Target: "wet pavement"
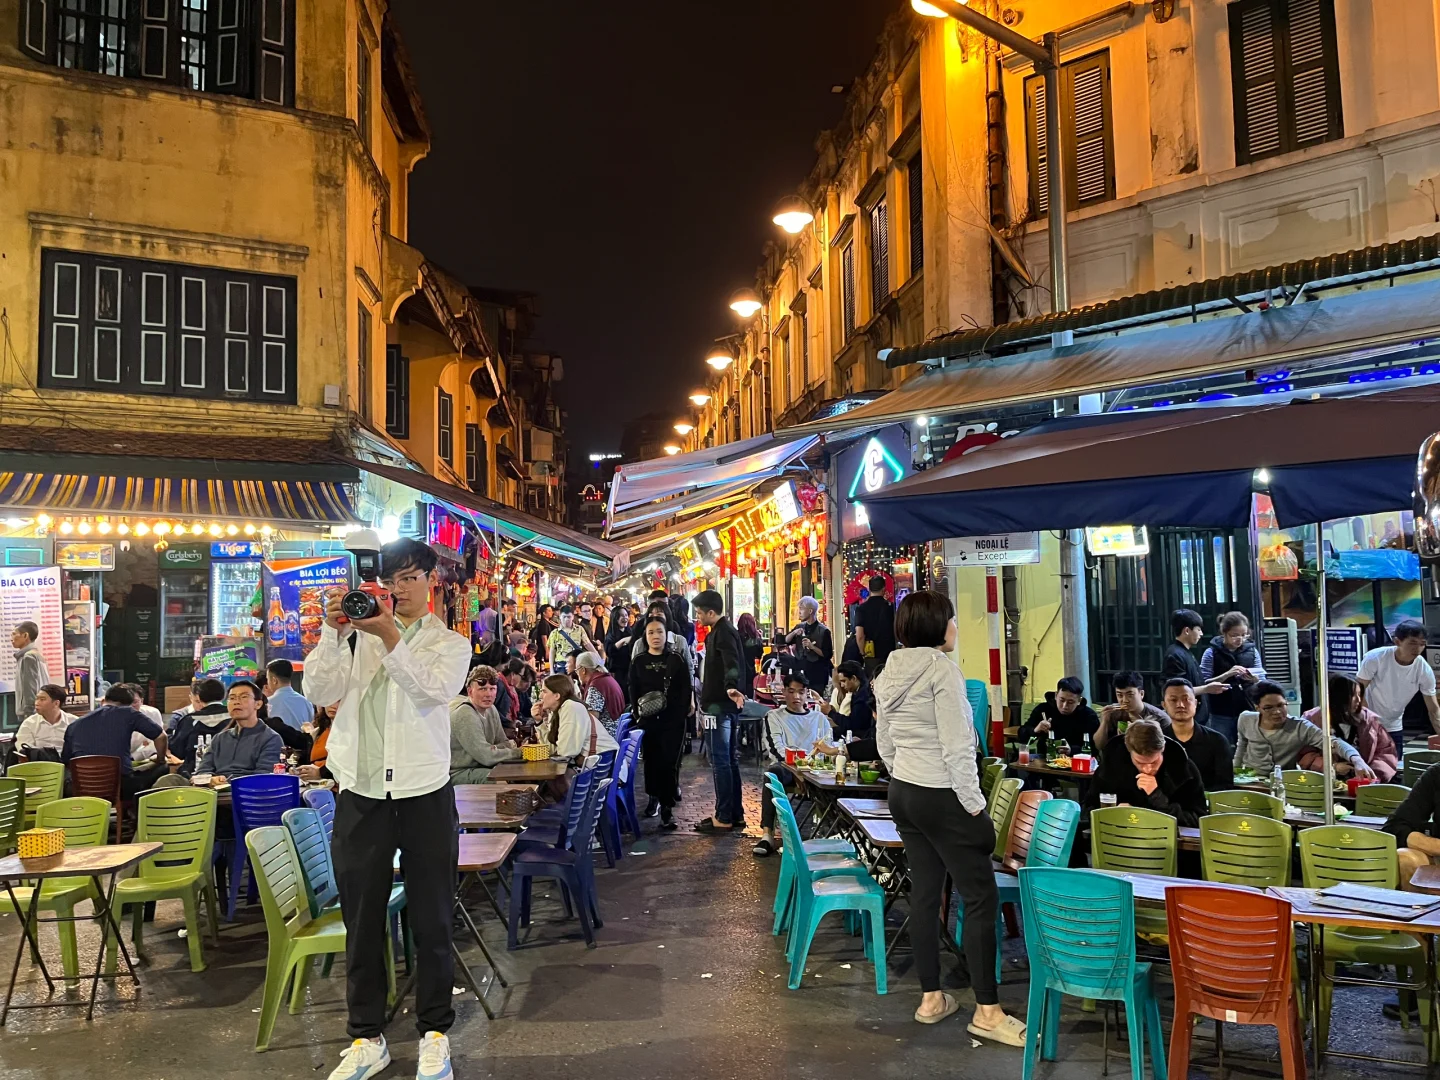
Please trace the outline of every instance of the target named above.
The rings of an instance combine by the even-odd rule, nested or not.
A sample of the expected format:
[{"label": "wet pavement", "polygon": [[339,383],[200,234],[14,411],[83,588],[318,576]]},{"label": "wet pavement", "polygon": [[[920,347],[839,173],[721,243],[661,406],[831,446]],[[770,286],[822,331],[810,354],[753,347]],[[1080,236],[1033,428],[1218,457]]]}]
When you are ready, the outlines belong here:
[{"label": "wet pavement", "polygon": [[[781,944],[768,932],[778,858],[756,859],[744,837],[700,837],[689,826],[710,811],[709,769],[698,759],[687,759],[679,831],[661,835],[650,818],[617,869],[597,872],[603,920],[597,949],[585,949],[577,923],[562,920],[557,894],[537,884],[534,925],[517,953],[504,950],[504,929],[487,907],[475,911],[511,987],[490,990],[499,1019],[489,1022],[472,996],[457,996],[457,1022],[450,1034],[457,1076],[539,1080],[577,1074],[589,1080],[733,1080],[784,1076],[790,1080],[870,1080],[1020,1076],[1020,1051],[973,1043],[961,1016],[932,1027],[912,1022],[919,992],[903,941],[889,961],[889,995],[878,997],[858,939],[841,934],[833,917],[820,932],[800,991],[787,990]],[[282,1010],[267,1054],[253,1053],[264,967],[265,933],[258,907],[246,910],[242,924],[223,928],[219,949],[206,941],[207,972],[190,973],[178,903],[163,903],[148,933],[143,988],[103,986],[94,1022],[86,1024],[82,1008],[14,1012],[0,1035],[0,1076],[7,1080],[52,1080],[111,1072],[128,1080],[264,1077],[286,1080],[327,1076],[344,1046],[343,962],[331,979],[311,978],[308,1007],[297,1017]],[[1337,995],[1334,1042],[1337,1047],[1420,1058],[1419,1034],[1380,1019],[1380,992],[1346,990]],[[1044,1063],[1035,1075],[1060,1080],[1101,1075],[1101,1021],[1066,999],[1058,1063]],[[1280,1077],[1274,1031],[1231,1027],[1226,1032],[1226,1066],[1235,1078]],[[1006,941],[1003,1004],[1023,1016],[1028,981],[1019,939]],[[386,1077],[414,1075],[414,1025],[407,1012],[388,1031],[395,1061]],[[7,977],[18,933],[15,916],[0,917],[0,978]],[[1359,1069],[1331,1059],[1326,1074],[1334,1079],[1414,1072],[1391,1065]],[[22,962],[17,1000],[37,1000],[44,986],[28,959]],[[1199,1036],[1192,1076],[1215,1075],[1212,1043]],[[755,772],[747,766],[747,814],[753,834],[760,815]],[[60,966],[53,927],[41,931],[52,971]],[[98,933],[81,933],[81,957],[93,959]],[[1129,1075],[1127,1060],[1111,1057],[1111,1076]],[[1169,1013],[1168,979],[1161,978],[1162,1013]],[[955,964],[946,956],[946,979],[955,986]]]}]

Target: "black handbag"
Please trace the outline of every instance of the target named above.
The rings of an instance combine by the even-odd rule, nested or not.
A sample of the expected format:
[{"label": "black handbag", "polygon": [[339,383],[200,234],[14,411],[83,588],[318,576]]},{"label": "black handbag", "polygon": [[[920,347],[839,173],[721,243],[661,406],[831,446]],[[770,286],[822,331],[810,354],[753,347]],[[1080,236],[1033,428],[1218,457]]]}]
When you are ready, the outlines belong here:
[{"label": "black handbag", "polygon": [[644,694],[637,700],[632,711],[633,717],[643,726],[644,722],[658,717],[665,709],[668,703],[668,694],[671,678],[667,674],[662,691],[651,691]]}]

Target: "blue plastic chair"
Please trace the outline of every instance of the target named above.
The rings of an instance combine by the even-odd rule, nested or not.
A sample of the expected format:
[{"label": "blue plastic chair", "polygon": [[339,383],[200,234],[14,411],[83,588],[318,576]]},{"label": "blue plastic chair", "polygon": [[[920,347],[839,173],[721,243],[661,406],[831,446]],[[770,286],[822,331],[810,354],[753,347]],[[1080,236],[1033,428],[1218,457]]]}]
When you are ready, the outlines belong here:
[{"label": "blue plastic chair", "polygon": [[[848,876],[870,879],[869,871],[856,854],[854,846],[850,841],[837,839],[801,841],[801,848],[805,851],[812,881],[829,877]],[[793,922],[796,868],[789,842],[781,846],[781,872],[774,905],[773,935],[789,931]],[[777,808],[783,805],[794,821],[794,808],[776,776],[766,773],[765,778],[775,797]]]},{"label": "blue plastic chair", "polygon": [[515,851],[519,852],[536,848],[546,849],[563,847],[569,837],[576,833],[589,791],[601,776],[599,766],[578,771],[574,776],[565,803],[548,808],[539,815],[532,815],[517,839]]},{"label": "blue plastic chair", "polygon": [[1149,963],[1137,963],[1133,887],[1125,879],[1089,870],[1027,866],[1018,872],[1026,942],[1031,971],[1022,1080],[1029,1080],[1034,1075],[1037,1048],[1041,1059],[1052,1061],[1057,1058],[1061,995],[1123,1002],[1126,1012],[1133,1080],[1144,1080],[1144,1049],[1148,1037],[1154,1080],[1167,1080],[1166,1051]]},{"label": "blue plastic chair", "polygon": [[966,695],[972,710],[973,722],[976,730],[978,742],[982,756],[987,756],[990,752],[988,745],[988,722],[989,700],[988,684],[978,680],[966,679]]},{"label": "blue plastic chair", "polygon": [[617,719],[617,727],[615,737],[618,744],[623,747],[632,725],[632,717],[630,712],[625,712]]},{"label": "blue plastic chair", "polygon": [[624,815],[621,821],[622,832],[629,832],[638,838],[640,834],[640,821],[635,790],[635,782],[638,771],[643,737],[643,732],[635,731],[628,734],[627,739],[633,741],[634,749],[627,768],[622,758],[622,764],[617,776],[617,788],[620,807]]},{"label": "blue plastic chair", "polygon": [[784,846],[790,850],[794,865],[794,910],[787,947],[790,964],[788,985],[791,990],[800,988],[806,960],[817,929],[825,915],[833,912],[856,913],[860,916],[865,958],[874,964],[876,994],[887,993],[886,953],[884,922],[885,895],[879,884],[867,874],[859,876],[844,874],[816,879],[799,833],[799,828],[787,800],[776,799],[775,807],[784,837]]},{"label": "blue plastic chair", "polygon": [[508,915],[508,950],[518,949],[518,927],[529,926],[533,878],[555,878],[560,884],[568,918],[571,896],[588,948],[596,947],[594,929],[603,926],[598,910],[593,861],[589,848],[606,790],[613,780],[600,779],[588,787],[579,814],[576,828],[570,832],[561,846],[547,847],[537,844],[512,856],[511,898]]},{"label": "blue plastic chair", "polygon": [[305,790],[302,794],[302,799],[305,805],[317,811],[321,819],[327,838],[333,839],[333,830],[336,808],[336,801],[334,793],[326,788],[312,788]]},{"label": "blue plastic chair", "polygon": [[[243,840],[252,829],[282,826],[284,811],[301,806],[299,777],[291,774],[264,774],[234,778],[231,782],[232,811],[236,841],[230,845],[231,861],[227,894],[226,922],[233,922],[243,877],[251,868],[248,848]],[[251,904],[259,901],[252,870],[248,897]]]},{"label": "blue plastic chair", "polygon": [[[599,823],[599,831],[608,867],[613,867],[619,859],[623,858],[623,832],[629,824],[629,816],[621,817],[625,813],[621,800],[624,781],[622,777],[633,777],[641,734],[637,732],[622,742],[611,777],[616,781],[609,786]],[[638,826],[634,831],[638,837]]]}]

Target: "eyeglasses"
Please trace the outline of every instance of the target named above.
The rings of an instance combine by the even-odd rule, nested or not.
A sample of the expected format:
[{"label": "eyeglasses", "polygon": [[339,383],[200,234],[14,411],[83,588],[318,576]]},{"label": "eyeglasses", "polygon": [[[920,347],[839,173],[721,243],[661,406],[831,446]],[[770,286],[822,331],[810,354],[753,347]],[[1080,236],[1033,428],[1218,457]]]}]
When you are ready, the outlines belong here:
[{"label": "eyeglasses", "polygon": [[382,578],[381,583],[391,590],[397,586],[411,586],[427,579],[429,574],[418,571],[408,573],[404,573],[392,578]]},{"label": "eyeglasses", "polygon": [[1259,711],[1264,712],[1285,712],[1288,706],[1284,703],[1275,703],[1273,704],[1263,704],[1259,706]]}]

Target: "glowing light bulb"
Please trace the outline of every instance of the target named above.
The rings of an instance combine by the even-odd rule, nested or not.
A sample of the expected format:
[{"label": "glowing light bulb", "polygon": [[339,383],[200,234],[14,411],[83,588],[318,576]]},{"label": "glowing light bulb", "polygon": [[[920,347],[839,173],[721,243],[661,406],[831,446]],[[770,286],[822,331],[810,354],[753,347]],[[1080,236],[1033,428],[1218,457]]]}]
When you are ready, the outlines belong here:
[{"label": "glowing light bulb", "polygon": [[239,532],[239,528],[234,524],[232,523],[226,526],[225,531],[227,535],[233,537]]},{"label": "glowing light bulb", "polygon": [[109,535],[112,530],[112,526],[108,520],[103,520],[97,523],[97,531],[102,535]]},{"label": "glowing light bulb", "polygon": [[122,536],[126,536],[130,534],[131,528],[127,522],[122,521],[116,528],[117,533]]},{"label": "glowing light bulb", "polygon": [[70,519],[65,519],[59,527],[59,531],[63,534],[68,535],[74,532],[75,527],[73,523]]},{"label": "glowing light bulb", "polygon": [[38,515],[36,520],[38,525],[42,527],[47,527],[51,524],[53,519],[48,514],[42,513]]},{"label": "glowing light bulb", "polygon": [[89,535],[92,531],[92,524],[87,520],[82,520],[78,525],[77,530],[80,535]]},{"label": "glowing light bulb", "polygon": [[209,534],[213,537],[217,537],[221,536],[223,531],[222,526],[217,523],[210,523],[208,530]]},{"label": "glowing light bulb", "polygon": [[171,530],[171,525],[167,522],[162,520],[156,523],[153,527],[153,532],[159,536],[164,536],[170,534]]},{"label": "glowing light bulb", "polygon": [[139,521],[134,527],[134,531],[137,536],[146,536],[150,531],[150,527],[145,521]]}]

